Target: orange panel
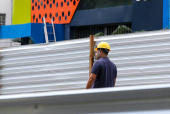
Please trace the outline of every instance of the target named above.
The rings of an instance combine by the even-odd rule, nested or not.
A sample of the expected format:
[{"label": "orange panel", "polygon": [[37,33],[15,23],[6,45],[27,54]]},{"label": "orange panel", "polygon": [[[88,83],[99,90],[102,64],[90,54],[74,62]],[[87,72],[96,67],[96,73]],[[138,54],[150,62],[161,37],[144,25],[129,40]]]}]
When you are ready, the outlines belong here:
[{"label": "orange panel", "polygon": [[43,23],[43,19],[44,15],[46,17],[46,21],[47,23],[51,23],[51,18],[53,18],[54,23],[57,24],[66,24],[71,22],[73,16],[78,5],[80,0],[32,0],[31,11],[31,22],[34,23]]}]

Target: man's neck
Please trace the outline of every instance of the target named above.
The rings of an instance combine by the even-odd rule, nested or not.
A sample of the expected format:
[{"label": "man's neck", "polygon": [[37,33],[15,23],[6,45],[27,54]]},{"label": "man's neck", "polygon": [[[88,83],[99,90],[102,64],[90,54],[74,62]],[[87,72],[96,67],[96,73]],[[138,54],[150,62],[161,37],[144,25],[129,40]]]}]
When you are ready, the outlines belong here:
[{"label": "man's neck", "polygon": [[103,55],[102,57],[101,55],[101,59],[103,57],[107,57],[107,55]]}]

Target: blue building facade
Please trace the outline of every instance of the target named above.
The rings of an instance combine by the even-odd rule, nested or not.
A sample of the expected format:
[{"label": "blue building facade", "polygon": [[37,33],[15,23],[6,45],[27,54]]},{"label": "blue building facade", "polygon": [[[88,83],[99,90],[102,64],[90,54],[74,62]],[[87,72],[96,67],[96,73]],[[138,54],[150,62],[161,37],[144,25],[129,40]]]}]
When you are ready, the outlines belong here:
[{"label": "blue building facade", "polygon": [[[143,30],[148,31],[165,29],[169,29],[170,28],[169,15],[170,7],[170,0],[80,0],[80,2],[74,15],[71,21],[71,23],[67,24],[56,24],[55,26],[55,30],[57,41],[67,40],[81,38],[89,37],[89,35],[93,35],[99,32],[103,32],[105,35],[109,35],[120,25],[125,25],[132,29],[133,32]],[[7,38],[18,38],[27,37],[31,38],[34,43],[45,43],[45,39],[44,32],[43,23],[32,23],[23,25],[1,26],[0,29],[0,39]],[[17,30],[17,32],[16,33],[14,29],[16,26]],[[49,36],[50,39],[54,36]],[[52,31],[52,30],[49,29],[47,30]]]},{"label": "blue building facade", "polygon": [[[113,30],[115,30],[118,25],[126,25],[131,28],[133,32],[138,31],[144,30],[147,31],[158,30],[162,29],[169,28],[169,0],[132,0],[126,1],[122,0],[117,0],[117,2],[122,2],[120,3],[114,3],[118,5],[109,6],[98,8],[85,8],[82,10],[77,10],[70,24],[69,24],[65,26],[65,38],[66,40],[84,37],[88,37],[90,33],[91,34],[94,34],[98,32],[102,32],[106,35],[110,35]],[[84,1],[82,0],[79,5],[81,6]],[[89,29],[96,29],[90,31]],[[109,29],[112,28],[111,30]]]}]

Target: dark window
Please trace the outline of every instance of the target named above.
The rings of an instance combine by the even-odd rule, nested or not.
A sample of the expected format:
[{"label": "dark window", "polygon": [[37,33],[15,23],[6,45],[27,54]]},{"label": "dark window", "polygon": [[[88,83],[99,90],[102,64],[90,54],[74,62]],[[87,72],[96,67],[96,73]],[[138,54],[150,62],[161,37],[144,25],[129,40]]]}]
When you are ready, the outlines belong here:
[{"label": "dark window", "polygon": [[[127,23],[125,24],[117,24],[111,25],[113,24],[107,25],[103,25],[89,26],[73,27],[71,27],[71,34],[70,38],[72,39],[85,38],[90,36],[91,35],[95,35],[97,33],[101,32],[105,35],[110,35],[114,32],[112,31],[115,31],[119,25],[125,25],[130,28],[132,28],[131,25],[131,23]],[[124,31],[124,33],[132,33],[129,31]]]},{"label": "dark window", "polygon": [[5,21],[6,15],[4,14],[0,14],[0,26],[3,25],[5,25]]},{"label": "dark window", "polygon": [[132,5],[132,0],[80,0],[80,2],[77,8],[77,10],[81,10],[92,9],[104,8],[111,7],[121,6]]},{"label": "dark window", "polygon": [[32,38],[26,37],[22,38],[21,39],[21,45],[23,45],[34,44],[34,42],[30,39]]}]

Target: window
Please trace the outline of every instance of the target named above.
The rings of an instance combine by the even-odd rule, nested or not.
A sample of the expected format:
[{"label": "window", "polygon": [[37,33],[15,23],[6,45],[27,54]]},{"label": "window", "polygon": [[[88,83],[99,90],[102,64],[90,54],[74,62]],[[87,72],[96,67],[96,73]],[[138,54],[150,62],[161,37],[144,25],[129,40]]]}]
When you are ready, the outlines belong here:
[{"label": "window", "polygon": [[0,26],[3,25],[5,25],[5,16],[7,15],[3,14],[0,14]]},{"label": "window", "polygon": [[132,0],[80,0],[80,2],[77,8],[77,10],[81,10],[92,9],[104,8],[111,7],[124,6],[128,5],[132,5]]},{"label": "window", "polygon": [[[88,26],[72,27],[71,26],[71,31],[70,38],[73,39],[85,38],[90,36],[91,35],[95,35],[97,33],[101,32],[105,35],[110,35],[114,32],[112,31],[115,31],[119,25],[125,25],[131,29],[132,28],[132,24],[130,23],[125,23],[123,24],[115,24],[111,25],[113,24],[106,25],[102,25]],[[124,34],[128,33],[132,33],[129,31],[123,31]]]}]

